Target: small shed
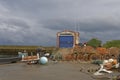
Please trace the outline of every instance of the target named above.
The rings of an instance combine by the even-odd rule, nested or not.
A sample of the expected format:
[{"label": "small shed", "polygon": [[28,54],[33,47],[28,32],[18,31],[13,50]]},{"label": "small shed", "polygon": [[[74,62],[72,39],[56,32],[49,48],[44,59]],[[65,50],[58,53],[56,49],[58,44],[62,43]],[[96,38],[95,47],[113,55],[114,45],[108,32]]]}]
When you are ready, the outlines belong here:
[{"label": "small shed", "polygon": [[68,30],[63,30],[65,31],[58,32],[57,35],[57,47],[62,48],[71,48],[75,46],[77,44],[79,44],[79,32],[70,31]]}]

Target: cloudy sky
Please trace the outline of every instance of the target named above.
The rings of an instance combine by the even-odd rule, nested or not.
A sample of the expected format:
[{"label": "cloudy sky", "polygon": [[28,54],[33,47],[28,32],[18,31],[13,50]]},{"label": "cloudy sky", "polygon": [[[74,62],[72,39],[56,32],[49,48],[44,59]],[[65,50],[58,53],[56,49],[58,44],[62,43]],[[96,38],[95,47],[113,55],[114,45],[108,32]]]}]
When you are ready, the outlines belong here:
[{"label": "cloudy sky", "polygon": [[81,42],[85,42],[91,39],[92,38],[97,38],[101,40],[103,42],[105,42],[109,40],[116,40],[120,39],[120,35],[119,37],[120,31],[120,0],[0,0],[0,45],[40,45],[47,46],[56,45],[56,33],[65,30],[65,29],[79,31],[80,33],[80,40]]}]

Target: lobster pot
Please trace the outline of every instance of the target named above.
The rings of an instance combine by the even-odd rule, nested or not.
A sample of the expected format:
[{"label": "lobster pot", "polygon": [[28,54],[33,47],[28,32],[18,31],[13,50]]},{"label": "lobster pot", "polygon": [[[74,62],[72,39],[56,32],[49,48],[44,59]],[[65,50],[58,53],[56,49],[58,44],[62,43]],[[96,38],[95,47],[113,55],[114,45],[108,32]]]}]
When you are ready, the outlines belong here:
[{"label": "lobster pot", "polygon": [[66,31],[58,32],[57,35],[57,47],[62,48],[72,48],[73,47],[77,44],[79,44],[79,33],[77,32],[70,31],[64,30]]}]

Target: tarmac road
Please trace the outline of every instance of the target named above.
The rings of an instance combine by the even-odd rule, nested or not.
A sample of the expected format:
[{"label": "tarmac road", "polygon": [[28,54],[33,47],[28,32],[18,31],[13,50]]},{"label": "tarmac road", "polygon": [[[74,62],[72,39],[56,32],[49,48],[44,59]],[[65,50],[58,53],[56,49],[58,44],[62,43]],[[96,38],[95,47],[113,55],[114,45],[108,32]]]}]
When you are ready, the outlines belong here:
[{"label": "tarmac road", "polygon": [[79,67],[75,66],[73,65],[75,64],[65,62],[61,62],[57,63],[52,62],[50,63],[49,63],[45,65],[36,64],[32,65],[28,65],[24,63],[18,63],[10,64],[0,65],[0,80],[94,80],[91,76],[86,74],[79,71]]},{"label": "tarmac road", "polygon": [[[47,63],[49,64],[44,65],[36,64],[32,65],[28,65],[24,63],[20,63],[8,64],[0,65],[0,80],[110,80],[112,79],[102,78],[98,77],[99,79],[94,78],[93,76],[93,72],[87,72],[88,69],[85,68],[91,68],[89,67],[96,69],[94,68],[98,68],[99,67],[91,64],[84,64],[73,62],[57,62],[59,63],[51,62]],[[80,71],[81,66],[87,71]]]}]

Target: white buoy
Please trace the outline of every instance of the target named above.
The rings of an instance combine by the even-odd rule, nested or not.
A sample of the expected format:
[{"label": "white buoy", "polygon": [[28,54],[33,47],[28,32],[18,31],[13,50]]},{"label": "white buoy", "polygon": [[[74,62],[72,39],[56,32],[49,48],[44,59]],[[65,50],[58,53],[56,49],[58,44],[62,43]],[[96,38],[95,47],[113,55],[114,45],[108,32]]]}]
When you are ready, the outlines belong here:
[{"label": "white buoy", "polygon": [[48,59],[45,57],[41,57],[39,61],[40,64],[44,64],[48,63]]}]

